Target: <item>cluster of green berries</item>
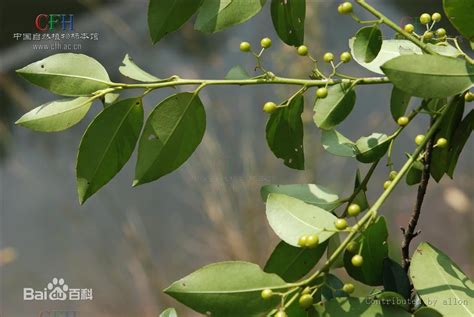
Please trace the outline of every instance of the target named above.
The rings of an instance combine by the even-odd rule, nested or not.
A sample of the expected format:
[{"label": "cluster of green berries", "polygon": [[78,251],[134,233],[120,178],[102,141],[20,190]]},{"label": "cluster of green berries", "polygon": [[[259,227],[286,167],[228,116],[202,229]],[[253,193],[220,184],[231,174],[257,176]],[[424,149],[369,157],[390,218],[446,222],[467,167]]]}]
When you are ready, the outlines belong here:
[{"label": "cluster of green berries", "polygon": [[353,6],[352,3],[348,2],[344,2],[338,6],[338,11],[339,13],[344,15],[351,14],[353,10]]},{"label": "cluster of green berries", "polygon": [[389,179],[384,182],[383,186],[384,190],[388,189],[390,185],[391,185],[393,180],[397,177],[398,173],[397,171],[391,171],[389,174]]},{"label": "cluster of green berries", "polygon": [[[433,146],[440,148],[445,148],[448,144],[448,140],[445,138],[438,138],[435,145]],[[421,134],[420,134],[415,137],[415,142],[417,145],[421,145],[424,141],[425,140],[425,136]]]},{"label": "cluster of green berries", "polygon": [[[420,17],[419,20],[421,24],[426,25],[432,22],[440,22],[442,17],[440,13],[436,12],[431,15],[427,13],[423,13]],[[445,29],[443,28],[438,28],[434,33],[432,32],[430,27],[430,30],[426,31],[423,35],[424,40],[431,40],[434,36],[435,35],[439,38],[443,38],[445,37],[447,33]],[[414,32],[415,28],[413,24],[406,24],[404,27],[404,31],[410,34]]]},{"label": "cluster of green berries", "polygon": [[[363,262],[364,261],[362,256],[360,254],[356,254],[351,258],[351,262],[354,267],[358,267],[362,266]],[[350,252],[353,253],[357,253],[359,250],[359,246],[358,242],[354,241],[352,241],[347,245],[346,249]],[[351,293],[349,292],[345,291],[347,292],[345,293]]]},{"label": "cluster of green berries", "polygon": [[474,101],[474,93],[473,93],[469,91],[465,94],[464,98],[465,96],[465,101],[470,102]]},{"label": "cluster of green berries", "polygon": [[316,234],[312,234],[310,235],[304,235],[299,238],[298,243],[299,247],[313,248],[317,247],[319,244],[319,238]]},{"label": "cluster of green berries", "polygon": [[[260,43],[262,48],[270,48],[272,44],[272,40],[270,38],[266,37],[262,39]],[[240,51],[245,52],[250,52],[251,50],[251,44],[248,42],[245,41],[240,43]]]}]

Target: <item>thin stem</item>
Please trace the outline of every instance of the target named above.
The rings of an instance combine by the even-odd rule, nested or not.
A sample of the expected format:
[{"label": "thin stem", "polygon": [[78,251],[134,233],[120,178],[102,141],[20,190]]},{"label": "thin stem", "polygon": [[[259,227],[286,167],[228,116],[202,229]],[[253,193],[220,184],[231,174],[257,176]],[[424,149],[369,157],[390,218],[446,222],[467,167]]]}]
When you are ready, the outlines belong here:
[{"label": "thin stem", "polygon": [[470,64],[474,64],[474,59],[473,59],[462,50],[458,42],[457,38],[455,38],[454,37],[453,42],[458,50]]}]

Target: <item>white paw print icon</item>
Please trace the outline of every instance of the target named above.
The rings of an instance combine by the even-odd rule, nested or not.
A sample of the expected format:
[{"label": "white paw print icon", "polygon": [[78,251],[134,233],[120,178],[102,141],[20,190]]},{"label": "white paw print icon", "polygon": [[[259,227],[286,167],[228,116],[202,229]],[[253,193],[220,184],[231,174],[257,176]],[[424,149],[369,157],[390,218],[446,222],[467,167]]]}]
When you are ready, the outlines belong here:
[{"label": "white paw print icon", "polygon": [[63,278],[59,278],[59,279],[55,277],[56,278],[53,278],[52,282],[48,283],[47,287],[49,291],[49,299],[52,300],[66,300],[67,298],[67,292],[69,288],[67,284],[65,284],[65,282]]}]

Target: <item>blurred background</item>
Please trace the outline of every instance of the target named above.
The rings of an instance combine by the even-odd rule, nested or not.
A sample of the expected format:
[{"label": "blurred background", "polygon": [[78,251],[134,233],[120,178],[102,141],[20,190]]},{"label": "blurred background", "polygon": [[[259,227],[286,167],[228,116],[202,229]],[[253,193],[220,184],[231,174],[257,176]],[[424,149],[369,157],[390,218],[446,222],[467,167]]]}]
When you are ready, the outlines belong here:
[{"label": "blurred background", "polygon": [[[274,44],[264,57],[265,66],[276,74],[306,78],[310,65],[307,60],[296,55],[295,50],[280,43],[272,27],[268,3],[261,13],[247,23],[213,35],[204,35],[193,30],[192,22],[152,47],[147,28],[147,0],[124,1],[72,0],[65,1],[3,0],[0,4],[1,41],[0,48],[0,316],[5,317],[37,316],[45,311],[71,311],[80,316],[156,316],[167,306],[176,306],[180,316],[198,316],[162,293],[162,289],[174,281],[210,262],[239,259],[258,263],[262,266],[278,241],[266,222],[259,190],[263,184],[316,183],[327,187],[346,197],[352,189],[357,164],[352,160],[335,157],[324,152],[320,144],[320,133],[312,122],[312,91],[307,93],[307,103],[304,112],[306,171],[290,170],[272,155],[265,142],[266,115],[261,112],[261,105],[268,100],[284,100],[296,87],[209,87],[200,93],[206,107],[208,127],[203,142],[189,160],[177,171],[155,182],[131,189],[135,156],[111,182],[81,207],[77,201],[74,169],[77,148],[83,131],[102,106],[96,103],[86,119],[71,129],[55,134],[37,133],[12,124],[25,112],[56,97],[47,91],[29,84],[16,76],[14,70],[60,51],[33,46],[51,42],[16,39],[15,33],[34,33],[34,19],[40,13],[73,13],[75,32],[98,33],[98,40],[71,40],[76,46],[70,51],[90,55],[102,63],[114,81],[128,81],[117,71],[125,54],[129,53],[139,65],[161,78],[175,74],[189,78],[222,78],[233,65],[240,64],[253,73],[254,62],[249,55],[239,52],[239,43],[244,40],[257,46],[261,38],[270,36]],[[421,240],[428,240],[451,256],[470,277],[474,272],[473,200],[474,168],[473,144],[472,139],[465,149],[458,165],[454,181],[446,177],[438,184],[430,182],[419,228],[423,233],[413,241],[412,250]],[[351,18],[339,16],[336,10],[339,0],[307,0],[306,42],[315,57],[331,50],[338,55],[347,49],[347,39],[354,35],[359,26]],[[391,86],[357,87],[358,99],[356,107],[340,131],[354,139],[375,132],[391,133],[395,128],[388,106]],[[380,211],[389,219],[391,254],[399,259],[401,235],[399,227],[406,225],[415,201],[416,188],[401,184]],[[62,277],[72,288],[92,288],[94,299],[90,301],[23,301],[23,287],[43,289],[53,277]],[[424,0],[413,1],[387,0],[377,2],[377,7],[396,21],[409,21],[425,11],[441,11],[440,1]],[[427,118],[420,117],[404,131],[394,147],[395,168],[400,168],[405,153],[413,150],[413,138],[426,130]],[[369,201],[379,196],[389,170],[380,164],[369,187]],[[176,91],[165,89],[148,95],[145,100],[147,114],[160,100]],[[371,75],[354,63],[344,65],[344,72],[356,75]],[[389,38],[394,34],[385,28],[385,36]],[[138,95],[142,91],[129,91],[128,95]],[[358,11],[363,18],[371,18],[364,12]],[[363,174],[369,166],[360,165]],[[341,278],[348,279],[341,270]],[[446,19],[441,23],[448,28]]]}]

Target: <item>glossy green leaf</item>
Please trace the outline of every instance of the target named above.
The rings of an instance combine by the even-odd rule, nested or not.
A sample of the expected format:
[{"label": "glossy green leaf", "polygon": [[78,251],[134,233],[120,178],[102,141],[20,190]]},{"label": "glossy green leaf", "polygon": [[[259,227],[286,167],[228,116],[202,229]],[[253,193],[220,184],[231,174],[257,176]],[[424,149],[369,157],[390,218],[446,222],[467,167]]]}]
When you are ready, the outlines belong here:
[{"label": "glossy green leaf", "polygon": [[313,118],[315,123],[320,129],[331,130],[345,119],[351,113],[356,101],[356,95],[354,90],[351,86],[351,84],[337,84],[328,88],[329,92],[327,97],[323,99],[317,98],[315,102],[314,109],[315,114]]},{"label": "glossy green leaf", "polygon": [[411,96],[403,91],[394,86],[392,90],[390,104],[390,109],[392,116],[396,123],[398,119],[399,118],[405,115],[407,109],[410,102]]},{"label": "glossy green leaf", "polygon": [[246,70],[240,65],[235,65],[237,66],[232,67],[227,74],[226,73],[225,79],[230,80],[240,80],[249,79],[250,77]]},{"label": "glossy green leaf", "polygon": [[344,265],[347,272],[354,279],[368,285],[374,286],[383,285],[383,261],[388,255],[388,248],[387,241],[388,233],[385,220],[383,217],[379,217],[376,222],[372,224],[364,231],[364,235],[357,238],[356,240],[360,246],[363,238],[363,245],[361,253],[364,260],[362,267],[354,267],[351,262],[351,258],[356,254],[347,250],[344,253]]},{"label": "glossy green leaf", "polygon": [[375,59],[379,53],[382,47],[383,38],[382,37],[382,33],[378,26],[369,26],[362,28],[356,33],[354,43],[353,42],[354,50],[354,56],[359,60],[369,63]]},{"label": "glossy green leaf", "polygon": [[454,171],[461,153],[474,128],[474,110],[471,110],[462,121],[456,129],[453,135],[449,151],[449,156],[448,160],[449,164],[446,172],[452,179],[454,175]]},{"label": "glossy green leaf", "polygon": [[298,247],[298,240],[303,235],[318,234],[320,243],[324,242],[332,236],[334,232],[323,231],[323,229],[328,228],[334,229],[335,216],[322,208],[312,205],[307,204],[300,200],[286,195],[273,193],[268,196],[266,204],[266,213],[270,226],[280,239],[293,246]]},{"label": "glossy green leaf", "polygon": [[67,96],[86,96],[103,89],[109,88],[111,84],[109,77],[105,69],[99,62],[92,58],[83,54],[65,53],[62,53],[53,55],[41,60],[28,65],[18,70],[17,73],[26,80],[34,84],[47,89],[55,94]]},{"label": "glossy green leaf", "polygon": [[382,305],[375,301],[371,302],[369,299],[363,298],[354,298],[339,298],[333,299],[327,302],[314,305],[318,313],[317,317],[392,317],[411,317],[411,314],[398,306],[394,306]]},{"label": "glossy green leaf", "polygon": [[474,2],[470,0],[443,0],[443,4],[444,10],[447,16],[450,21],[461,34],[471,41],[474,41],[474,21],[472,18],[472,12],[474,12]]},{"label": "glossy green leaf", "polygon": [[409,299],[411,293],[410,282],[407,274],[400,264],[391,259],[387,257],[383,261],[383,282],[384,290],[387,291],[395,292],[403,296],[404,299]]},{"label": "glossy green leaf", "polygon": [[409,95],[425,98],[441,98],[450,96],[461,93],[473,85],[474,75],[474,65],[468,64],[465,60],[435,55],[404,55],[391,60],[385,63],[381,68],[395,86]]},{"label": "glossy green leaf", "polygon": [[415,161],[409,169],[406,175],[406,183],[411,186],[412,185],[418,184],[421,182],[423,170],[424,168],[423,163],[419,161]]},{"label": "glossy green leaf", "polygon": [[[442,138],[453,141],[454,132],[461,122],[465,105],[464,97],[460,96],[456,96],[451,100],[451,105],[444,117],[439,130],[434,137],[435,143],[437,139]],[[431,175],[436,182],[439,182],[443,176],[448,170],[450,162],[449,163],[450,156],[449,152],[450,144],[444,148],[434,148],[431,159],[431,167],[430,169]]]},{"label": "glossy green leaf", "polygon": [[324,285],[316,293],[314,297],[319,300],[320,297],[324,301],[328,301],[335,298],[346,297],[349,295],[341,290],[344,284],[338,277],[330,273],[326,273],[325,277],[320,281],[318,281],[318,284],[323,282],[324,279]]},{"label": "glossy green leaf", "polygon": [[178,317],[176,310],[173,308],[169,308],[167,309],[161,313],[159,317]]},{"label": "glossy green leaf", "polygon": [[321,130],[321,142],[324,149],[328,152],[332,154],[337,156],[348,157],[353,157],[356,155],[355,150],[355,144],[350,140],[336,130]]},{"label": "glossy green leaf", "polygon": [[258,265],[245,262],[222,262],[206,266],[183,278],[177,281],[165,290],[166,293],[182,303],[198,312],[216,317],[240,317],[245,316],[254,317],[263,316],[279,303],[280,298],[275,296],[268,300],[262,300],[260,294],[263,289],[271,289],[275,290],[282,289],[286,284],[283,279],[276,275],[263,272]]},{"label": "glossy green leaf", "polygon": [[93,100],[89,97],[80,97],[73,99],[66,99],[49,102],[34,109],[23,115],[16,123],[27,128],[37,131],[46,132],[55,132],[64,130],[76,124],[82,120],[89,110]]},{"label": "glossy green leaf", "polygon": [[[363,188],[359,192],[355,197],[353,201],[353,203],[358,204],[361,209],[361,211],[363,211],[369,208],[369,205],[368,200],[366,195],[367,187]],[[354,191],[358,188],[359,188],[362,182],[362,178],[360,174],[360,170],[358,169],[357,168],[354,186]]]},{"label": "glossy green leaf", "polygon": [[[328,240],[327,255],[328,258],[332,255],[341,244],[341,242],[340,235],[336,234],[337,235],[334,235]],[[343,254],[341,253],[333,263],[330,268],[339,268],[344,266],[343,259]]]},{"label": "glossy green leaf", "polygon": [[427,307],[422,307],[414,312],[414,317],[443,317],[443,315],[434,309]]},{"label": "glossy green leaf", "polygon": [[269,194],[274,193],[282,194],[296,198],[306,203],[317,206],[329,211],[334,209],[340,205],[339,196],[323,186],[312,184],[292,184],[288,185],[266,185],[261,188],[261,196],[264,202],[267,200]]},{"label": "glossy green leaf", "polygon": [[138,155],[133,186],[142,184],[153,181],[175,170],[188,159],[200,143],[204,135],[206,124],[205,110],[198,96],[192,93],[178,93],[167,98],[157,105],[148,118],[139,142]]},{"label": "glossy green leaf", "polygon": [[153,82],[161,80],[145,71],[135,64],[135,63],[131,57],[127,54],[126,54],[122,62],[124,64],[118,68],[121,74],[132,79],[143,82]]},{"label": "glossy green leaf", "polygon": [[291,168],[302,170],[304,169],[304,160],[303,137],[304,133],[303,128],[303,123],[301,117],[304,107],[304,99],[301,95],[294,98],[287,107],[279,108],[271,114],[266,126],[266,139],[268,145],[276,157],[284,160],[284,164]]},{"label": "glossy green leaf", "polygon": [[328,241],[323,242],[315,248],[300,248],[292,246],[282,241],[281,241],[273,251],[264,268],[264,271],[268,273],[275,273],[288,282],[294,282],[305,276],[305,275],[311,271],[321,258],[326,250],[328,243]]},{"label": "glossy green leaf", "polygon": [[356,142],[357,153],[356,158],[359,161],[363,163],[371,163],[376,161],[384,156],[388,149],[390,144],[391,140],[387,135],[379,133],[373,133],[367,137],[363,137],[359,138]]},{"label": "glossy green leaf", "polygon": [[295,0],[291,1],[281,0],[272,0],[271,5],[271,15],[274,27],[280,39],[288,45],[297,46],[304,44],[304,27],[306,11],[306,0]]},{"label": "glossy green leaf", "polygon": [[201,6],[202,0],[195,0],[191,1],[187,0],[150,0],[148,8],[148,25],[152,41],[155,43],[162,39],[166,35],[171,32],[178,30],[199,8]]},{"label": "glossy green leaf", "polygon": [[456,264],[445,254],[428,243],[425,242],[420,244],[414,253],[411,262],[409,273],[415,289],[427,306],[437,310],[445,316],[469,317],[474,315],[474,284]]},{"label": "glossy green leaf", "polygon": [[143,123],[143,108],[141,99],[137,98],[133,98],[120,101],[104,109],[91,123],[84,134],[79,147],[76,170],[78,195],[81,205],[92,195],[111,180],[122,168],[129,159],[136,145]]},{"label": "glossy green leaf", "polygon": [[265,0],[204,0],[202,5],[198,13],[195,25],[195,29],[206,33],[213,33],[244,22],[256,15],[261,10],[265,3]]}]

